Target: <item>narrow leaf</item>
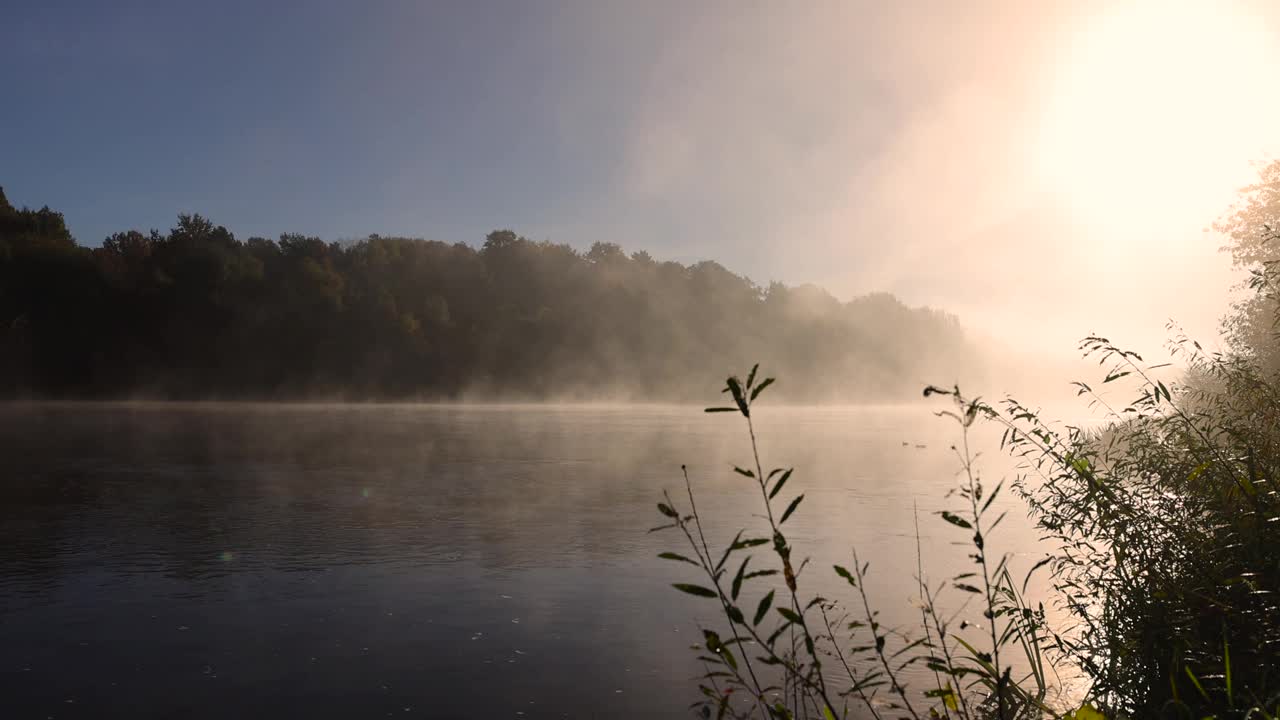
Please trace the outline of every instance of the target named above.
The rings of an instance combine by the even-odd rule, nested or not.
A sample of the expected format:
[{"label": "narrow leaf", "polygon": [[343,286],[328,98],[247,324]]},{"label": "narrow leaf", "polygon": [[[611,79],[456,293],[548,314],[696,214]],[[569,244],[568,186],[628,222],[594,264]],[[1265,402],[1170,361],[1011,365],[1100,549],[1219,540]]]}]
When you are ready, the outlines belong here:
[{"label": "narrow leaf", "polygon": [[732,582],[731,593],[731,598],[736,601],[739,595],[744,578],[747,565],[752,557],[748,556],[743,561]]},{"label": "narrow leaf", "polygon": [[998,495],[1003,485],[1003,481],[1000,481],[992,492],[983,506],[980,512],[984,514]]},{"label": "narrow leaf", "polygon": [[681,591],[694,596],[712,598],[718,597],[717,593],[707,588],[697,585],[682,583],[677,583],[672,586]]},{"label": "narrow leaf", "polygon": [[683,555],[671,552],[663,552],[658,555],[659,558],[685,562],[697,566],[700,565],[693,560]]},{"label": "narrow leaf", "polygon": [[737,377],[731,377],[727,379],[727,387],[730,391],[740,412],[742,413],[744,417],[749,417],[749,408],[747,399],[743,393],[740,381]]},{"label": "narrow leaf", "polygon": [[774,592],[772,589],[768,594],[763,597],[759,603],[753,619],[753,625],[758,625],[761,621],[771,606],[774,596]]},{"label": "narrow leaf", "polygon": [[727,561],[732,552],[739,549],[738,542],[743,534],[744,530],[739,530],[733,541],[725,550],[722,556],[715,566],[717,574]]},{"label": "narrow leaf", "polygon": [[839,565],[834,565],[834,569],[837,574],[838,575],[843,578],[852,586],[856,587],[856,581],[853,575],[845,568]]},{"label": "narrow leaf", "polygon": [[796,497],[790,504],[784,512],[779,521],[780,525],[785,522],[796,509],[800,503],[804,498],[803,494]]},{"label": "narrow leaf", "polygon": [[792,474],[794,468],[792,468],[787,470],[778,480],[769,494],[769,499],[773,499],[781,490]]}]

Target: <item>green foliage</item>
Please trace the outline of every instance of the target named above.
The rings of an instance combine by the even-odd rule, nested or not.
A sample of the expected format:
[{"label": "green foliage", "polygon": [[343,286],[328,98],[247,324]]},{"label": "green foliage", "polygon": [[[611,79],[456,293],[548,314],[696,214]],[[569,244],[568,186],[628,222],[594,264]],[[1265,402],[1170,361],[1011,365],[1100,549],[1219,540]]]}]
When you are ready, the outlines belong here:
[{"label": "green foliage", "polygon": [[[748,430],[754,469],[734,468],[757,486],[770,540],[743,541],[743,528],[714,563],[687,474],[688,515],[668,498],[659,507],[684,536],[696,557],[676,556],[700,569],[706,584],[678,588],[719,602],[727,625],[724,645],[742,648],[741,659],[721,653],[699,656],[709,666],[700,686],[708,699],[697,705],[705,717],[848,717],[850,701],[874,718],[1071,719],[1174,717],[1271,718],[1280,706],[1280,608],[1280,501],[1270,483],[1280,468],[1280,426],[1275,385],[1237,355],[1205,355],[1194,343],[1174,342],[1196,378],[1213,380],[1196,386],[1168,385],[1135,353],[1117,348],[1103,337],[1089,337],[1081,349],[1105,366],[1104,385],[1124,377],[1140,380],[1135,401],[1117,411],[1081,382],[1079,391],[1110,416],[1103,430],[1053,426],[1013,399],[996,406],[965,397],[958,388],[926,387],[925,395],[950,398],[953,408],[937,413],[958,423],[962,484],[951,494],[957,505],[937,514],[970,545],[973,568],[934,585],[928,584],[917,544],[921,620],[916,628],[883,628],[867,594],[870,568],[854,551],[851,565],[833,567],[853,592],[848,607],[824,597],[805,597],[799,581],[806,562],[796,563],[781,524],[796,512],[803,495],[774,502],[792,470],[762,471],[754,429],[754,367],[746,382],[730,376],[725,386]],[[1020,461],[1011,485],[1054,550],[1015,580],[1009,554],[997,554],[989,539],[1005,515],[995,503],[1006,483],[983,483],[969,446],[970,428],[980,421],[1004,427],[1002,445]],[[771,541],[773,571],[783,582],[749,583],[766,573],[746,571],[754,556],[744,557],[726,590],[726,563],[734,552]],[[1070,618],[1064,627],[1050,627],[1044,602],[1030,603],[1025,596],[1031,577],[1043,568],[1051,571],[1052,600]],[[976,598],[978,618],[959,620],[941,610],[940,598],[949,591]],[[1083,704],[1055,684],[1061,667],[1088,678]],[[908,688],[902,672],[915,664],[931,672],[929,687]],[[760,595],[749,623],[737,604],[754,586]]]},{"label": "green foliage", "polygon": [[[848,400],[909,396],[913,378],[974,356],[953,316],[905,306],[888,295],[841,303],[816,287],[758,286],[715,263],[658,262],[642,252],[628,257],[616,244],[597,243],[584,253],[562,244],[530,241],[507,229],[490,233],[482,247],[376,235],[340,244],[298,234],[244,240],[200,215],[183,215],[169,232],[120,232],[93,249],[75,245],[60,215],[50,210],[16,210],[3,200],[0,216],[0,395],[120,395],[140,393],[160,397],[255,397],[449,398],[464,395],[509,399],[636,394],[650,400],[679,400],[716,378],[708,373],[757,347],[774,347],[768,362],[798,378],[848,377],[834,393]],[[813,383],[789,386],[793,399],[825,398],[834,388]],[[750,393],[758,395],[772,380],[753,377]],[[728,400],[734,410],[752,396]]]},{"label": "green foliage", "polygon": [[1258,167],[1258,181],[1241,190],[1238,201],[1214,223],[1214,229],[1226,237],[1227,241],[1222,249],[1231,253],[1235,265],[1250,272],[1246,287],[1250,292],[1233,306],[1233,310],[1224,320],[1224,328],[1233,353],[1240,358],[1246,358],[1265,374],[1280,373],[1280,255],[1280,160],[1274,160]]},{"label": "green foliage", "polygon": [[[658,508],[684,536],[705,584],[676,584],[684,592],[719,601],[727,628],[703,631],[723,648],[735,645],[744,650],[740,659],[706,646],[715,653],[698,655],[708,668],[700,687],[707,699],[696,705],[704,717],[848,717],[852,701],[875,717],[1023,718],[1050,711],[1044,701],[1047,685],[1041,647],[1045,640],[1043,608],[1030,609],[1015,586],[1005,557],[989,562],[984,537],[1001,520],[988,518],[999,486],[987,494],[972,466],[966,443],[969,426],[988,410],[982,404],[963,400],[957,391],[929,391],[953,396],[957,410],[944,413],[960,421],[966,440],[962,459],[968,482],[956,492],[965,505],[942,513],[943,519],[968,533],[980,572],[955,575],[949,587],[982,596],[989,646],[981,650],[962,636],[962,629],[937,609],[936,597],[949,584],[926,586],[921,569],[919,587],[924,603],[918,632],[882,627],[867,595],[869,566],[854,551],[852,569],[837,565],[833,570],[850,585],[856,596],[852,611],[824,597],[805,597],[799,582],[807,561],[795,562],[793,547],[782,530],[783,523],[797,513],[804,495],[778,499],[793,469],[762,471],[753,424],[753,404],[774,378],[757,381],[758,365],[742,380],[735,376],[727,378],[724,389],[735,405],[707,410],[736,412],[746,424],[752,447],[752,467],[733,470],[751,480],[760,494],[764,532],[772,538],[741,539],[751,531],[743,528],[718,557],[706,541],[690,481],[685,473],[688,515],[667,496]],[[745,572],[756,557],[744,557],[726,588],[726,565],[733,553],[764,543],[772,544],[772,566],[763,571]],[[936,685],[921,692],[910,689],[903,679],[903,671],[916,664],[931,669]],[[760,594],[749,624],[737,603],[753,585]],[[1029,670],[1025,678],[1013,678],[1012,667],[1001,655],[1020,651]],[[839,687],[826,666],[835,662],[845,673]],[[691,561],[687,556],[663,552],[662,557]],[[749,581],[762,577],[774,578],[761,586]]]},{"label": "green foliage", "polygon": [[1107,379],[1128,375],[1141,381],[1135,402],[1115,409],[1085,384],[1078,387],[1110,419],[1102,432],[1052,428],[1018,403],[1008,402],[999,418],[1006,424],[1006,446],[1024,461],[1025,472],[1016,485],[1046,536],[1059,546],[1053,562],[1055,588],[1077,623],[1055,637],[1055,650],[1090,676],[1097,707],[1136,718],[1174,712],[1189,717],[1240,717],[1276,706],[1280,691],[1274,672],[1280,665],[1280,613],[1273,598],[1280,587],[1280,509],[1272,484],[1280,465],[1280,426],[1276,424],[1275,375],[1268,376],[1244,353],[1205,354],[1195,343],[1176,337],[1172,349],[1185,362],[1195,383],[1169,388],[1137,354],[1119,349],[1103,337],[1086,338],[1081,349],[1109,368]]},{"label": "green foliage", "polygon": [[[772,633],[757,632],[779,588],[769,589],[739,645],[757,648],[763,676],[709,672],[702,690],[719,703],[702,705],[703,714],[772,717],[843,717],[852,698],[872,717],[1102,720],[1106,718],[1277,718],[1280,712],[1280,497],[1274,485],[1280,472],[1280,195],[1279,160],[1264,167],[1256,183],[1218,224],[1237,263],[1251,270],[1250,295],[1227,316],[1228,349],[1214,354],[1177,332],[1170,348],[1186,370],[1181,382],[1167,382],[1141,356],[1094,335],[1083,340],[1080,350],[1103,367],[1102,386],[1123,380],[1137,388],[1135,400],[1119,408],[1083,381],[1074,385],[1106,422],[1091,429],[1053,424],[1013,398],[993,406],[953,388],[926,387],[923,395],[950,398],[953,408],[937,413],[958,423],[962,441],[956,448],[964,482],[950,495],[960,502],[938,515],[970,544],[973,568],[935,585],[927,584],[917,528],[917,584],[922,601],[919,627],[882,628],[867,596],[869,565],[858,560],[833,569],[852,589],[852,612],[822,597],[802,603],[788,545],[770,504],[792,471],[788,470],[769,492],[760,468],[750,410],[762,386],[727,380],[735,405],[709,411],[737,411],[746,419],[766,513],[791,604],[777,608],[779,619]],[[1051,551],[1015,582],[1008,554],[996,554],[989,539],[1005,515],[991,516],[1004,481],[987,491],[969,449],[969,429],[980,420],[1003,428],[1001,444],[1019,463],[1010,488],[1024,504]],[[1032,606],[1025,597],[1031,576],[1042,569],[1050,571],[1051,601],[1068,619],[1064,626],[1050,627],[1043,602]],[[950,590],[976,600],[981,617],[959,622],[939,611],[939,597]],[[931,687],[910,690],[900,681],[903,669],[920,663],[933,674]],[[1052,685],[1060,667],[1088,681],[1076,698]],[[706,548],[686,473],[691,514],[677,522],[692,544],[690,520]],[[823,658],[837,660],[844,673],[837,688],[819,672]],[[755,703],[731,706],[719,685],[745,690]],[[719,591],[717,571],[699,559],[698,563]],[[806,613],[815,608],[822,621],[816,633]]]}]

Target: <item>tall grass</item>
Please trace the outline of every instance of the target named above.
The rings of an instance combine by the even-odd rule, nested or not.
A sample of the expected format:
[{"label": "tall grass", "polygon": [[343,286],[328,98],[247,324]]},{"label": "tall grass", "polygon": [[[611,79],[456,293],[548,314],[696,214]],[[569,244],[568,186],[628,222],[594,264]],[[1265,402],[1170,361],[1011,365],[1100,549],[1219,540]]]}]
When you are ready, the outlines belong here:
[{"label": "tall grass", "polygon": [[[683,535],[688,553],[664,552],[660,557],[696,567],[699,581],[675,583],[676,590],[714,602],[722,621],[702,630],[699,714],[704,717],[817,718],[999,718],[1273,717],[1280,713],[1280,614],[1275,593],[1280,582],[1280,516],[1272,483],[1280,445],[1274,389],[1254,367],[1236,357],[1208,355],[1181,337],[1175,344],[1198,382],[1170,390],[1137,355],[1092,336],[1081,348],[1106,368],[1103,384],[1137,379],[1138,397],[1120,409],[1110,407],[1090,385],[1078,383],[1079,393],[1109,416],[1104,432],[1054,426],[1013,399],[995,405],[932,385],[923,392],[951,403],[938,414],[957,423],[960,482],[938,517],[968,544],[970,565],[941,583],[928,584],[916,527],[919,622],[911,627],[884,627],[869,597],[870,567],[854,549],[850,565],[831,568],[850,588],[839,601],[810,594],[801,582],[809,563],[786,537],[786,523],[800,517],[804,496],[791,468],[767,468],[760,458],[752,414],[759,397],[775,382],[753,368],[744,380],[730,376],[723,391],[733,402],[706,412],[737,414],[744,423],[753,456],[735,469],[759,497],[760,523],[740,531],[726,547],[711,547],[687,472],[680,503],[664,492],[662,529]],[[1018,577],[992,538],[1005,516],[994,502],[1004,492],[1020,498],[1053,553]],[[988,487],[977,468],[969,432],[980,421],[1003,428],[1002,446],[1017,458],[1018,474]],[[1028,583],[1036,571],[1051,574],[1049,602],[1068,620],[1051,627],[1044,604],[1027,601]],[[1080,675],[1088,682],[1078,693],[1063,693],[1058,677]]]}]

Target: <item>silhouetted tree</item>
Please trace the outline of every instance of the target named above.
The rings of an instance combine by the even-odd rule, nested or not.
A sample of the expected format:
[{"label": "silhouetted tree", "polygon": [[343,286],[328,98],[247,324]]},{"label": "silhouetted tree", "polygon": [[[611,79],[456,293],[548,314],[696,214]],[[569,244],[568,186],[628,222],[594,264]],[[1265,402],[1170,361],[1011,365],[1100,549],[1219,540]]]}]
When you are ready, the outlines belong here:
[{"label": "silhouetted tree", "polygon": [[758,285],[711,260],[689,265],[657,261],[643,251],[629,255],[615,242],[595,242],[584,254],[565,244],[531,241],[508,229],[491,232],[480,247],[377,235],[341,244],[296,234],[239,241],[231,231],[198,214],[182,215],[167,233],[132,230],[113,234],[92,250],[77,245],[57,212],[12,208],[0,192],[0,387],[5,394],[111,396],[140,393],[166,397],[299,397],[317,393],[353,397],[451,397],[466,393],[525,398],[635,394],[650,399],[681,399],[705,386],[725,366],[744,356],[758,357],[792,380],[785,389],[793,399],[880,399],[912,396],[921,382],[975,363],[956,318],[933,310],[908,308],[890,295],[871,295],[844,304],[817,286]]},{"label": "silhouetted tree", "polygon": [[1226,236],[1227,242],[1223,249],[1231,253],[1234,264],[1250,272],[1249,286],[1251,290],[1225,319],[1225,329],[1235,352],[1257,363],[1268,372],[1280,371],[1280,159],[1260,167],[1258,181],[1241,189],[1238,201],[1214,225],[1214,229]]}]

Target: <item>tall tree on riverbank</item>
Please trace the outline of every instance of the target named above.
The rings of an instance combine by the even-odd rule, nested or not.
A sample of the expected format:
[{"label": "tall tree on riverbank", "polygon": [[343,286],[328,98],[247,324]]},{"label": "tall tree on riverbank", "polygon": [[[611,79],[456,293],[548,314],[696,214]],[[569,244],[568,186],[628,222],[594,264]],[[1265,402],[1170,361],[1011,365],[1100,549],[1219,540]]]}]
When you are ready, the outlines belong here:
[{"label": "tall tree on riverbank", "polygon": [[1230,252],[1236,266],[1250,271],[1248,284],[1252,292],[1239,302],[1225,320],[1226,330],[1237,351],[1248,355],[1269,370],[1280,370],[1280,327],[1276,324],[1280,316],[1280,262],[1280,161],[1274,161],[1260,167],[1258,181],[1242,189],[1238,201],[1214,224],[1214,228],[1228,239],[1223,249]]}]

